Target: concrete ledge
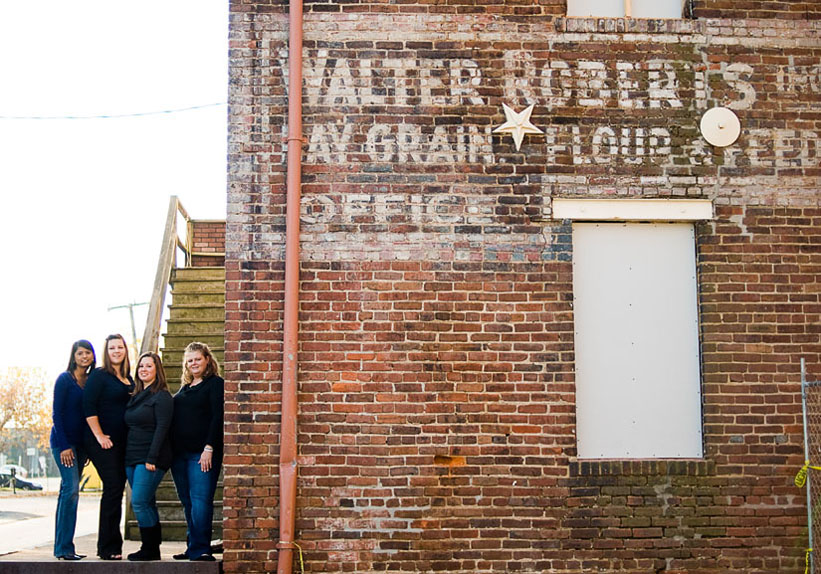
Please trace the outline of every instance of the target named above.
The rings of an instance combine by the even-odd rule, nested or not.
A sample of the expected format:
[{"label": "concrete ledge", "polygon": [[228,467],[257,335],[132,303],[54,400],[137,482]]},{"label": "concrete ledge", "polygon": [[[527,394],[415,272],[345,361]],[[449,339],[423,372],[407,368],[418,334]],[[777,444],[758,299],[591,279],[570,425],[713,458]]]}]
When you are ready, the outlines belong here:
[{"label": "concrete ledge", "polygon": [[89,561],[85,560],[73,562],[54,561],[48,562],[22,562],[4,561],[0,563],[0,570],[4,574],[136,574],[218,574],[223,573],[222,562],[185,562],[171,561],[143,562],[113,561]]},{"label": "concrete ledge", "polygon": [[554,219],[581,221],[685,221],[708,220],[713,218],[713,208],[711,200],[686,199],[586,199],[554,198],[552,202],[552,215]]}]

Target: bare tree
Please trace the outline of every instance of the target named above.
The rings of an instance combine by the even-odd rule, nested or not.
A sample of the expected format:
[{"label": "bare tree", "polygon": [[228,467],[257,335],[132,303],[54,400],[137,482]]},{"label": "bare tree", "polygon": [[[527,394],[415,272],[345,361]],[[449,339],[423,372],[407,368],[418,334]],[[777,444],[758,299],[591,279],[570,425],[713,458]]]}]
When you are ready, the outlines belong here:
[{"label": "bare tree", "polygon": [[36,437],[40,448],[47,448],[49,443],[49,435],[51,424],[51,398],[47,390],[47,376],[44,370],[37,368],[25,368],[11,367],[0,373],[0,452],[4,452],[10,445],[12,438],[12,431],[28,430]]}]

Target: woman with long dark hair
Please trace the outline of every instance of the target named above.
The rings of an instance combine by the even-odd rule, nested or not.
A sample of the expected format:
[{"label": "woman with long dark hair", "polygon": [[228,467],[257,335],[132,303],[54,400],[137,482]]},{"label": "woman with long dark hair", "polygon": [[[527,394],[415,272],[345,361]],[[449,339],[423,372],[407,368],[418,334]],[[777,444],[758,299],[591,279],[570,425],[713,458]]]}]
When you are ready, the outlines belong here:
[{"label": "woman with long dark hair", "polygon": [[89,376],[83,393],[83,409],[88,425],[84,443],[89,457],[97,470],[103,484],[98,527],[97,554],[103,560],[122,560],[122,535],[120,531],[120,522],[122,514],[122,502],[126,479],[125,468],[126,426],[124,417],[134,386],[131,376],[127,345],[122,335],[114,334],[106,337],[103,358],[103,367],[96,369]]},{"label": "woman with long dark hair", "polygon": [[173,559],[187,559],[195,561],[215,561],[211,553],[211,542],[214,496],[222,463],[223,443],[224,381],[219,375],[219,364],[208,346],[200,342],[193,342],[186,347],[183,362],[182,386],[174,396],[174,415],[172,427],[172,440],[174,455],[172,474],[178,495],[183,505],[187,524],[187,547],[185,552],[175,555]]},{"label": "woman with long dark hair", "polygon": [[125,420],[128,430],[125,460],[125,470],[131,489],[131,504],[138,523],[142,544],[140,550],[127,556],[130,561],[160,560],[161,528],[156,500],[157,487],[171,464],[173,457],[169,437],[173,411],[173,400],[169,392],[161,359],[156,353],[148,352],[140,356],[137,363],[134,392],[126,407]]},{"label": "woman with long dark hair", "polygon": [[87,457],[83,446],[84,432],[86,425],[82,409],[83,391],[88,375],[96,367],[96,357],[92,344],[86,340],[78,340],[73,343],[67,368],[57,379],[54,386],[54,391],[52,415],[53,424],[50,437],[50,446],[61,476],[61,480],[56,509],[54,555],[57,559],[74,561],[86,557],[76,553],[73,537],[75,533],[81,476]]}]

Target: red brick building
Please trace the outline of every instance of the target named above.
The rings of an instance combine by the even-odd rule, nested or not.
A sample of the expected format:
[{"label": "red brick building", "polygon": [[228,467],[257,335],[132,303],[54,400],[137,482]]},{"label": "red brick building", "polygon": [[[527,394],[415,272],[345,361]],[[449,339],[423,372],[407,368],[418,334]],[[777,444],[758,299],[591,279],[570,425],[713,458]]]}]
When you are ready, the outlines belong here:
[{"label": "red brick building", "polygon": [[[295,533],[309,572],[800,572],[808,539],[805,494],[792,483],[803,454],[799,361],[803,357],[812,376],[821,373],[821,193],[821,2],[722,0],[685,1],[683,19],[567,18],[565,0],[305,0],[304,125],[299,340],[298,484]],[[276,569],[284,274],[288,27],[287,2],[232,2],[226,324],[225,569],[229,572],[264,572]],[[709,144],[699,123],[706,110],[727,107],[739,119],[741,135],[726,148]],[[530,122],[542,132],[526,135],[518,151],[511,135],[493,131],[506,122],[503,103],[518,113],[533,104]],[[613,230],[639,231],[632,239],[599,234]],[[610,266],[641,274],[632,284]],[[667,248],[668,229],[680,234]]]}]

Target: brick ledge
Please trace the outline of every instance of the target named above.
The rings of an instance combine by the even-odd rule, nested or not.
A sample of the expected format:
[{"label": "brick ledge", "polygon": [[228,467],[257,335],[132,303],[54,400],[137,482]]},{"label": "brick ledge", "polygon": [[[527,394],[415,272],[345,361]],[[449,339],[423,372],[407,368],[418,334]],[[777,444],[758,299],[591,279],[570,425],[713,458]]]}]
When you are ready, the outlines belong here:
[{"label": "brick ledge", "polygon": [[640,475],[675,475],[698,476],[711,476],[715,474],[715,462],[710,460],[584,460],[570,462],[570,477],[587,476]]}]

